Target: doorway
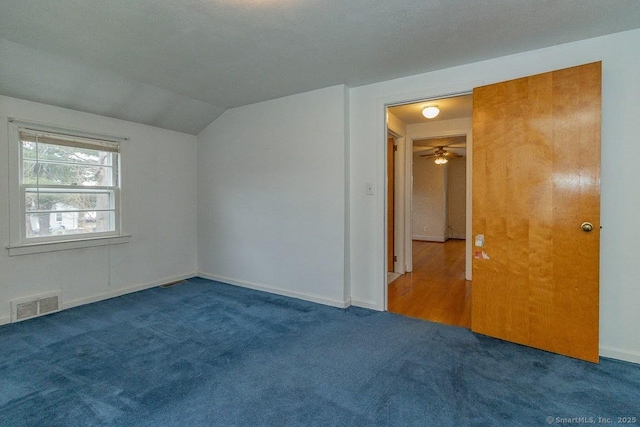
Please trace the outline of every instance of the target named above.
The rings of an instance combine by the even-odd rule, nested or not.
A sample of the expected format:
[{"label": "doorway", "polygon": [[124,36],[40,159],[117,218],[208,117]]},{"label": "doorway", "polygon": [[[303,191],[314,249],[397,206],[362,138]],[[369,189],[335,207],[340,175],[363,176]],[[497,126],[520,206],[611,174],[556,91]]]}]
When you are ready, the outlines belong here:
[{"label": "doorway", "polygon": [[[467,253],[470,253],[470,236],[474,236],[473,268],[474,272],[472,326],[473,332],[593,362],[598,362],[598,317],[600,217],[600,136],[602,64],[597,62],[497,83],[473,86],[473,132],[478,141],[467,164],[469,175],[473,164],[473,230],[467,225]],[[397,96],[382,104],[385,108],[400,100]],[[385,285],[385,307],[390,307]],[[380,120],[381,129],[387,124]]]},{"label": "doorway", "polygon": [[[468,203],[467,154],[467,140],[471,141],[472,96],[466,94],[447,98],[387,107],[388,127],[396,131],[401,128],[407,142],[404,156],[406,188],[405,196],[407,255],[406,273],[387,285],[387,309],[393,312],[427,320],[470,328],[471,313],[470,261],[467,249],[467,230],[470,220],[467,210]],[[440,111],[436,119],[426,119],[421,112],[425,107],[437,105]]]}]

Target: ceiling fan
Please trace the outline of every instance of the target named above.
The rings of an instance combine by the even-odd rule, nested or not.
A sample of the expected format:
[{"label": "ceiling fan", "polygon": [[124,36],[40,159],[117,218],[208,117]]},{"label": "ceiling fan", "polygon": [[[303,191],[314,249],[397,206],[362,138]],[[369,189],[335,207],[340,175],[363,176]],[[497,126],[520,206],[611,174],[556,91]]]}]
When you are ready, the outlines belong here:
[{"label": "ceiling fan", "polygon": [[432,153],[424,154],[420,154],[420,157],[435,157],[435,164],[443,164],[447,163],[449,158],[455,158],[464,157],[461,155],[451,151],[446,151],[448,150],[444,149],[450,146],[439,146],[437,147],[432,147],[437,149]]}]

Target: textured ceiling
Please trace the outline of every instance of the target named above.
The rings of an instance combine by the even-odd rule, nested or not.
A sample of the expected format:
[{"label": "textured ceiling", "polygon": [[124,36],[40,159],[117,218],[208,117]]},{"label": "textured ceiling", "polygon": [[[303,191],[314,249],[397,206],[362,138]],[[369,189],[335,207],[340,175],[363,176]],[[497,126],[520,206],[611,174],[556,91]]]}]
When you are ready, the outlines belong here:
[{"label": "textured ceiling", "polygon": [[640,27],[640,8],[636,0],[395,0],[391,2],[363,0],[0,0],[0,93],[196,134],[226,109],[341,83],[351,87]]}]

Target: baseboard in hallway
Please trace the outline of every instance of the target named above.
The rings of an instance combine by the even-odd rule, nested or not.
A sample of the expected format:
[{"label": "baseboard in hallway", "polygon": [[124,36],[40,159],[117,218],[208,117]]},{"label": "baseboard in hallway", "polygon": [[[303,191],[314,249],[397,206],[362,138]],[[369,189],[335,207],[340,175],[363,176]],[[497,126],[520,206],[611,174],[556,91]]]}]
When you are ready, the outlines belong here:
[{"label": "baseboard in hallway", "polygon": [[402,274],[394,272],[388,272],[387,275],[387,284],[389,284],[391,283],[398,278],[402,276]]}]

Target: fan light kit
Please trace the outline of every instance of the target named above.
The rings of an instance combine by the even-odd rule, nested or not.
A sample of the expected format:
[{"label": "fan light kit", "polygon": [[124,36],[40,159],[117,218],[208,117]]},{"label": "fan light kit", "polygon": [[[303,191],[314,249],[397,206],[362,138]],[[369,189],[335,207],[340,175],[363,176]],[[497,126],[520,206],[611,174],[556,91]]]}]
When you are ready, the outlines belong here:
[{"label": "fan light kit", "polygon": [[436,106],[426,106],[422,111],[423,116],[427,118],[428,119],[432,119],[439,115],[440,109]]},{"label": "fan light kit", "polygon": [[445,146],[430,147],[432,148],[436,148],[435,152],[428,154],[423,154],[419,157],[431,157],[435,158],[434,162],[439,165],[443,165],[447,163],[449,158],[458,158],[463,156],[454,152],[447,151],[445,148],[450,146],[444,145]]},{"label": "fan light kit", "polygon": [[439,156],[435,158],[435,163],[439,165],[443,165],[447,163],[449,161],[443,156]]}]

